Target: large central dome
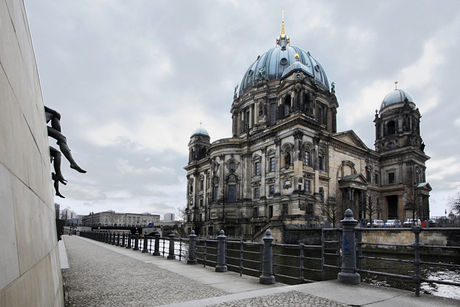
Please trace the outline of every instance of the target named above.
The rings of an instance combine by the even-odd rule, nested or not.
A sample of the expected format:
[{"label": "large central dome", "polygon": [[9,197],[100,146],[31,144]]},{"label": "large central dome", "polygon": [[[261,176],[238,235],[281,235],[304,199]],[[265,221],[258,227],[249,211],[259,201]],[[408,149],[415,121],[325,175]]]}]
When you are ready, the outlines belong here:
[{"label": "large central dome", "polygon": [[242,79],[239,90],[239,95],[243,94],[254,86],[260,80],[281,80],[283,76],[283,72],[289,67],[296,62],[295,54],[299,55],[298,61],[304,65],[302,70],[315,79],[319,85],[323,86],[325,89],[330,90],[329,82],[326,74],[320,63],[308,52],[296,46],[291,46],[289,37],[285,34],[283,21],[280,35],[277,39],[277,45],[266,52],[255,61],[248,69]]}]

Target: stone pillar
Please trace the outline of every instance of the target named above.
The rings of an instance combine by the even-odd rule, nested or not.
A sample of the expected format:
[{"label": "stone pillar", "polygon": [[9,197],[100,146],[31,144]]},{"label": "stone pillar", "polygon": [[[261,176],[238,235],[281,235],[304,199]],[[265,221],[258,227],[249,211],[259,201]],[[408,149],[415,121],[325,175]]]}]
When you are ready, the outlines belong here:
[{"label": "stone pillar", "polygon": [[338,275],[338,280],[340,283],[351,284],[360,284],[360,275],[356,271],[356,253],[355,234],[354,229],[358,221],[353,218],[353,213],[351,209],[347,209],[345,212],[345,218],[341,222],[343,229],[342,261],[341,271]]},{"label": "stone pillar", "polygon": [[155,246],[154,251],[152,255],[155,256],[159,256],[160,254],[160,250],[159,246],[160,236],[159,232],[156,232],[155,235]]},{"label": "stone pillar", "polygon": [[220,234],[218,237],[217,262],[215,269],[216,272],[226,272],[227,270],[226,262],[225,241],[226,237],[224,233],[224,230],[220,230]]},{"label": "stone pillar", "polygon": [[136,230],[135,237],[135,242],[133,250],[138,251],[139,249],[139,235],[138,230]]},{"label": "stone pillar", "polygon": [[259,278],[259,283],[266,284],[271,284],[275,283],[275,278],[273,274],[272,253],[272,243],[274,239],[271,235],[271,234],[270,230],[266,230],[266,235],[263,239],[264,243],[263,256],[263,269],[262,274]]},{"label": "stone pillar", "polygon": [[167,259],[175,259],[174,248],[174,240],[175,236],[173,231],[169,236],[169,253],[167,257]]},{"label": "stone pillar", "polygon": [[148,253],[148,239],[146,234],[144,234],[143,241],[143,246],[142,253]]},{"label": "stone pillar", "polygon": [[196,231],[192,230],[190,235],[189,236],[189,255],[188,259],[187,264],[197,264],[196,253],[196,237],[195,232]]}]

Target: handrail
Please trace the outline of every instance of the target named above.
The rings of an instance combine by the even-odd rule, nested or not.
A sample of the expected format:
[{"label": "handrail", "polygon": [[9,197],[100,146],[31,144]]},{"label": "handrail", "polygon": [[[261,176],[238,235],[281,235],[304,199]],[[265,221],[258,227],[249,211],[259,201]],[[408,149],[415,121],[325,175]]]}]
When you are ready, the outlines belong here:
[{"label": "handrail", "polygon": [[[217,266],[219,262],[219,244],[225,243],[224,266],[241,274],[248,274],[259,276],[262,283],[268,283],[272,280],[287,281],[302,283],[313,282],[326,279],[325,272],[336,272],[343,268],[342,257],[343,248],[342,241],[344,229],[328,228],[323,228],[321,233],[322,245],[292,244],[275,244],[270,241],[271,236],[266,235],[263,243],[226,240],[226,238],[217,240],[194,237],[195,253],[195,261],[188,264],[200,263],[204,266]],[[419,237],[421,231],[430,231],[434,228],[423,229],[413,226],[412,231],[415,236],[414,244],[396,244],[369,242],[363,241],[362,233],[372,231],[372,229],[353,228],[353,233],[357,238],[356,243],[356,266],[353,271],[357,273],[372,274],[415,281],[415,294],[420,296],[420,286],[421,282],[460,286],[460,282],[421,277],[420,266],[436,266],[456,269],[460,268],[460,264],[422,261],[419,254],[419,249],[437,249],[459,251],[460,247],[456,246],[441,246],[420,244]],[[172,256],[180,261],[189,259],[190,254],[191,238],[183,238],[153,236],[146,236],[135,234],[118,233],[107,231],[95,231],[91,232],[80,232],[81,236],[118,246],[132,249],[153,255],[167,257]],[[390,272],[366,268],[362,260],[377,261],[384,261],[396,263],[403,263],[414,266],[414,275],[395,274]],[[373,256],[365,253],[364,246],[394,247],[395,249],[404,248],[407,256],[409,251],[413,251],[414,259],[405,259]],[[268,246],[272,248],[270,255],[271,260],[271,272],[267,272],[264,266],[266,254],[264,250]],[[312,278],[310,273],[320,274],[320,277]],[[269,282],[262,282],[262,275],[264,280]]]}]

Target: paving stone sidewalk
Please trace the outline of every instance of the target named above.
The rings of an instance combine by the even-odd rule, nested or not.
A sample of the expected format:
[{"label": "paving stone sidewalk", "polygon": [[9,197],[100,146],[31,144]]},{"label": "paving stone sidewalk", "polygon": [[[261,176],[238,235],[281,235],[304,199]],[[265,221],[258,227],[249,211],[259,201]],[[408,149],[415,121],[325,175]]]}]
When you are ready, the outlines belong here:
[{"label": "paving stone sidewalk", "polygon": [[356,285],[343,285],[335,280],[290,286],[279,283],[271,285],[261,285],[257,278],[245,275],[241,277],[235,272],[216,273],[213,268],[199,265],[188,265],[182,262],[152,255],[76,236],[63,236],[69,267],[63,269],[66,298],[66,307],[125,306],[198,307],[204,306],[225,307],[274,306],[279,307],[316,306],[323,307],[362,306],[371,307],[400,306],[435,307],[460,306],[460,301],[425,295],[416,298],[413,292],[364,284]]},{"label": "paving stone sidewalk", "polygon": [[84,307],[117,306],[156,306],[224,295],[229,293],[206,285],[197,285],[195,281],[156,266],[152,264],[145,263],[129,257],[96,245],[89,241],[76,236],[64,236],[70,268],[63,270],[68,306]]}]

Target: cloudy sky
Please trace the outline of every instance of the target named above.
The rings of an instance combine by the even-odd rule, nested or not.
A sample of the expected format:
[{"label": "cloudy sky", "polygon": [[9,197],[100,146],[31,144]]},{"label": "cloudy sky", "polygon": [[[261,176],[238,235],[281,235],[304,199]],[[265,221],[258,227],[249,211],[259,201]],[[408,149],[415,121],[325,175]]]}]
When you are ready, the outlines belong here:
[{"label": "cloudy sky", "polygon": [[281,12],[285,9],[285,25],[292,44],[310,52],[322,64],[330,80],[336,82],[336,93],[340,106],[338,110],[338,131],[354,130],[370,148],[374,148],[374,115],[385,95],[394,89],[394,81],[398,79],[398,87],[411,93],[422,114],[421,130],[427,153],[431,158],[427,163],[427,178],[433,189],[431,196],[431,215],[443,215],[447,206],[446,198],[455,194],[460,186],[460,105],[457,91],[460,80],[460,1],[315,1],[251,1],[225,0],[207,1],[41,0],[25,0],[45,104],[62,113],[62,128],[75,159],[89,173],[80,174],[69,168],[67,161],[63,161],[63,173],[69,184],[60,188],[66,199],[56,198],[56,202],[81,214],[110,210],[121,212],[149,212],[162,215],[185,206],[186,174],[183,168],[188,162],[188,142],[191,134],[201,125],[209,132],[212,141],[232,135],[230,110],[234,89],[251,63],[275,44],[281,26]]}]

